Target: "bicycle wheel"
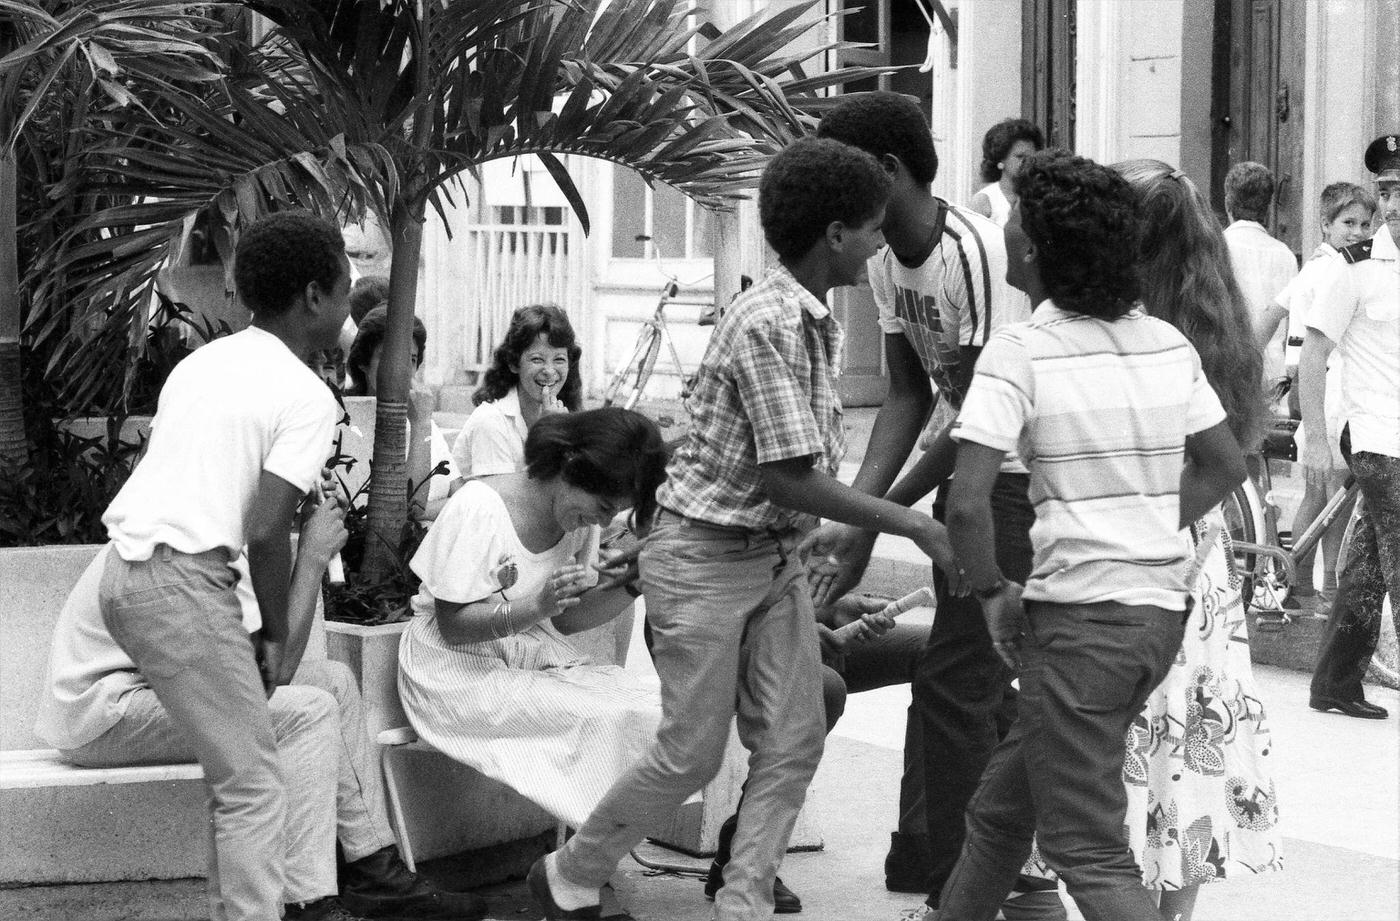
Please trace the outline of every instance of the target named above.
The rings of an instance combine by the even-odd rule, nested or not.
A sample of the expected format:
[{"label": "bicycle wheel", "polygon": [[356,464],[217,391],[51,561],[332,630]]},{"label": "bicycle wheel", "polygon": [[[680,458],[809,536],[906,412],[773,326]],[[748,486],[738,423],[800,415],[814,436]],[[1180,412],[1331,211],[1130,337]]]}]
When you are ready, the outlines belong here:
[{"label": "bicycle wheel", "polygon": [[642,328],[631,357],[614,374],[603,396],[603,406],[619,405],[623,408],[632,409],[636,404],[651,374],[660,347],[661,333],[659,327],[649,324]]},{"label": "bicycle wheel", "polygon": [[[1222,512],[1231,541],[1236,547],[1241,542],[1258,544],[1257,507],[1251,491],[1243,482],[1222,502]],[[1253,601],[1257,554],[1236,550],[1234,556],[1236,570],[1240,577],[1242,601],[1247,612]]]}]

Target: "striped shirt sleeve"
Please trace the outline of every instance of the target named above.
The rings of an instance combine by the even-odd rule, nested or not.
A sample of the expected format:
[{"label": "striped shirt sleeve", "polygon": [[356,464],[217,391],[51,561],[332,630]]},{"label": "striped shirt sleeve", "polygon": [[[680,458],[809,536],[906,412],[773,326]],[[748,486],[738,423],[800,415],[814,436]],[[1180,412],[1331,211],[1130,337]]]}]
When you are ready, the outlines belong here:
[{"label": "striped shirt sleeve", "polygon": [[[988,247],[993,244],[981,228],[956,210],[950,209],[945,232],[954,238],[955,245],[950,248],[950,263],[945,274],[944,293],[947,300],[944,315],[958,317],[958,341],[959,346],[978,347],[984,346],[1002,319],[993,317],[993,283]],[[1004,245],[998,240],[995,245]]]},{"label": "striped shirt sleeve", "polygon": [[1010,329],[995,335],[981,352],[972,382],[952,432],[952,437],[959,442],[968,441],[1005,452],[1013,452],[1034,409],[1034,378],[1029,354],[1020,338]]}]

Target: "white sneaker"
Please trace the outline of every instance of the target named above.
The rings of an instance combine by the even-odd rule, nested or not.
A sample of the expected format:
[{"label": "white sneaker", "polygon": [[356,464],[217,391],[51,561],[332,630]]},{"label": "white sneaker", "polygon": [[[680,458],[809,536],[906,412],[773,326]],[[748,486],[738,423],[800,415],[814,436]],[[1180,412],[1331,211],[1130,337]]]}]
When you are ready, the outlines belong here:
[{"label": "white sneaker", "polygon": [[925,903],[920,905],[916,908],[904,910],[898,917],[897,921],[937,921],[938,911]]}]

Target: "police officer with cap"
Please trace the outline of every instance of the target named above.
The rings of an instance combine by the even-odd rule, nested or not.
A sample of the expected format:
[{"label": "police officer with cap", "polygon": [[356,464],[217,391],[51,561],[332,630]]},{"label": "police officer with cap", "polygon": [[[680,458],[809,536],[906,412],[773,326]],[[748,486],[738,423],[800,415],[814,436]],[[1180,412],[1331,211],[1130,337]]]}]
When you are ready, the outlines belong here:
[{"label": "police officer with cap", "polygon": [[1388,591],[1396,617],[1400,623],[1400,248],[1400,133],[1390,133],[1374,140],[1365,152],[1364,164],[1375,176],[1381,224],[1372,238],[1345,248],[1329,265],[1319,298],[1308,310],[1306,335],[1299,367],[1302,411],[1307,438],[1302,456],[1309,480],[1330,474],[1331,452],[1325,440],[1324,404],[1326,359],[1335,346],[1343,355],[1342,394],[1346,424],[1341,437],[1343,451],[1362,492],[1363,509],[1356,522],[1350,557],[1342,574],[1311,685],[1310,707],[1365,719],[1385,719],[1388,711],[1365,700],[1361,681],[1378,642],[1383,599]]}]

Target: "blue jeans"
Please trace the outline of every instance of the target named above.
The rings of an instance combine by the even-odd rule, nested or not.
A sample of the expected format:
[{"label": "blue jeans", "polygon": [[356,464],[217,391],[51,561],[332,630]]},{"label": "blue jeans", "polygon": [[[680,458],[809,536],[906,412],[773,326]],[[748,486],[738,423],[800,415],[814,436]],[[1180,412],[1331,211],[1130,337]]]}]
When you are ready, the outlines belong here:
[{"label": "blue jeans", "polygon": [[174,728],[201,765],[210,804],[209,897],[214,921],[271,921],[279,917],[284,885],[285,822],[286,802],[270,708],[234,589],[237,577],[224,550],[182,555],[161,544],[149,560],[128,562],[109,549],[98,595],[105,626],[150,686]]},{"label": "blue jeans", "polygon": [[655,742],[635,767],[618,780],[558,857],[558,872],[577,885],[601,886],[646,831],[668,821],[676,808],[717,774],[727,742],[730,720],[737,716],[739,737],[750,754],[744,803],[715,910],[719,921],[765,921],[771,916],[773,879],[822,753],[824,734],[816,624],[803,566],[795,552],[800,533],[779,533],[715,526],[662,510],[642,552],[639,564],[664,711]]},{"label": "blue jeans", "polygon": [[1017,718],[1005,740],[995,750],[967,812],[967,834],[961,857],[943,889],[940,921],[992,921],[1030,853],[1033,835],[1045,860],[1061,877],[1087,921],[1161,921],[1154,899],[1145,887],[1123,832],[1127,802],[1122,775],[1126,732],[1150,694],[1166,675],[1181,644],[1184,628],[1183,612],[1114,603],[1071,605],[1029,602]]}]

